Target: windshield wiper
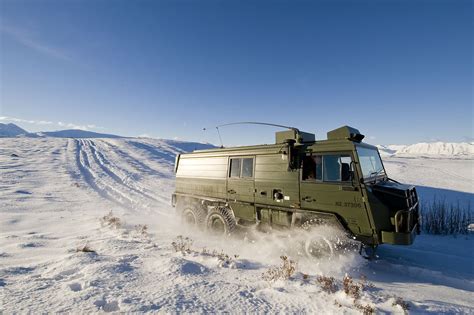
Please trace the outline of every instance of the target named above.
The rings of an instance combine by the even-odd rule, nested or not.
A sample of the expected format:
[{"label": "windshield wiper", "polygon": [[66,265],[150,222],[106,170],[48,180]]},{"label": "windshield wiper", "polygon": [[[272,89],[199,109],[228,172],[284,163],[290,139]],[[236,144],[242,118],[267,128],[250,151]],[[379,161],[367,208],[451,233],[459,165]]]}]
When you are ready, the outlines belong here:
[{"label": "windshield wiper", "polygon": [[377,171],[371,172],[369,175],[369,177],[375,177],[381,173],[381,172],[385,170],[382,168]]}]

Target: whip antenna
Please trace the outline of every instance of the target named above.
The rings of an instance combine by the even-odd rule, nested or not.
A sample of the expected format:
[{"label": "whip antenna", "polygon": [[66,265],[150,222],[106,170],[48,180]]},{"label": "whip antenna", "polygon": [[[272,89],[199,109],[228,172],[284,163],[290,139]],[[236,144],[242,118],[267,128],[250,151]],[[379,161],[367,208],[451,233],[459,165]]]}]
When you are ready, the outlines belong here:
[{"label": "whip antenna", "polygon": [[216,126],[216,128],[219,138],[221,144],[221,148],[225,147],[224,146],[223,143],[219,129],[219,126]]},{"label": "whip antenna", "polygon": [[[224,147],[221,135],[219,129],[219,127],[223,127],[233,125],[252,124],[257,125],[261,125],[270,126],[288,129],[296,131],[298,133],[300,132],[298,128],[282,125],[269,123],[259,122],[234,122],[232,123],[222,124],[215,127],[217,131],[221,145],[221,149],[222,148]],[[203,128],[203,132],[204,131],[208,130],[205,128]]]}]

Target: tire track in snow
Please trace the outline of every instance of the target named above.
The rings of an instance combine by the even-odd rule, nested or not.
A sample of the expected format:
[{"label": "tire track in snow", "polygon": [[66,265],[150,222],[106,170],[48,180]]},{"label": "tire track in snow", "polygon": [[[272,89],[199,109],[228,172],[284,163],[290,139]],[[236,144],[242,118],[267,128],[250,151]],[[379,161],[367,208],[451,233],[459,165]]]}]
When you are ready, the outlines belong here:
[{"label": "tire track in snow", "polygon": [[155,169],[138,160],[138,159],[134,157],[130,154],[121,149],[116,145],[113,144],[106,141],[103,141],[104,144],[109,147],[109,149],[116,153],[119,157],[123,159],[136,170],[141,173],[158,176],[162,178],[167,178],[170,176],[163,172]]},{"label": "tire track in snow", "polygon": [[74,140],[76,145],[75,156],[75,161],[81,175],[89,187],[91,188],[102,197],[119,205],[122,205],[114,199],[110,197],[106,191],[102,189],[97,185],[93,174],[90,170],[90,167],[87,155],[83,150],[83,145],[82,140]]},{"label": "tire track in snow", "polygon": [[80,140],[81,146],[81,155],[83,158],[85,167],[92,176],[95,186],[105,192],[110,197],[115,201],[116,201],[123,206],[128,207],[135,209],[143,204],[139,204],[134,198],[133,194],[129,192],[124,192],[115,185],[114,184],[113,179],[111,182],[110,177],[107,173],[103,172],[99,164],[95,160],[91,149],[90,140],[84,140]]},{"label": "tire track in snow", "polygon": [[161,201],[148,194],[134,181],[131,178],[130,174],[126,174],[122,177],[112,170],[114,169],[118,172],[122,173],[126,173],[118,167],[109,161],[102,153],[98,151],[94,141],[88,139],[88,145],[93,157],[95,161],[104,172],[118,184],[131,191],[143,196],[145,198],[149,199],[154,202],[159,202]]},{"label": "tire track in snow", "polygon": [[[139,160],[141,158],[150,161],[145,155],[145,157],[137,152],[137,148],[132,147],[128,148],[126,141],[122,142],[122,148],[115,144],[111,144],[106,140],[101,139],[99,144],[104,146],[104,150],[101,151],[114,154],[116,159],[125,165],[129,166],[134,170],[126,170],[125,167],[119,167],[122,171],[128,174],[127,179],[129,179],[139,187],[138,189],[149,195],[153,193],[153,198],[166,205],[170,205],[170,200],[168,196],[171,192],[163,191],[163,186],[170,187],[170,183],[164,183],[164,181],[169,181],[173,179],[172,168],[167,165],[158,164],[154,166],[150,166]],[[143,185],[144,181],[147,181],[153,183],[157,183],[160,185]],[[154,169],[154,167],[164,168],[166,171]],[[158,193],[159,191],[167,194],[166,197]],[[139,183],[136,180],[142,179],[142,178],[146,179]],[[133,153],[136,153],[140,157],[135,157]],[[130,152],[123,151],[129,149]]]},{"label": "tire track in snow", "polygon": [[[115,163],[109,161],[104,153],[100,152],[94,141],[86,139],[78,139],[73,141],[75,141],[76,147],[75,154],[76,164],[82,177],[89,187],[96,192],[102,197],[118,205],[136,210],[141,210],[145,209],[168,216],[171,214],[157,210],[156,204],[167,204],[169,203],[163,198],[155,198],[146,193],[144,188],[139,186],[139,183],[133,180],[129,172],[120,167]],[[123,174],[123,177],[119,176]]]}]

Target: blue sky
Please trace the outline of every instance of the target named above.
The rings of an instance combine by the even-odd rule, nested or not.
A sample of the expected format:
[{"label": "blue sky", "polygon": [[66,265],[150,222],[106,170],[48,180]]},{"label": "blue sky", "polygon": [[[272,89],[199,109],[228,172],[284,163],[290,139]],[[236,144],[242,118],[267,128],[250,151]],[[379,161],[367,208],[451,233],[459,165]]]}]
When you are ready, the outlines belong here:
[{"label": "blue sky", "polygon": [[[370,143],[385,144],[439,140],[446,141],[464,141],[473,137],[473,33],[471,1],[237,1],[84,1],[4,0],[0,2],[1,33],[0,122],[12,121],[31,131],[85,128],[94,131],[133,136],[145,134],[156,137],[218,142],[214,130],[203,132],[202,128],[235,121],[263,121],[295,126],[324,138],[327,131],[348,124],[362,130]],[[272,142],[275,128],[243,126],[222,129],[224,145]]]}]

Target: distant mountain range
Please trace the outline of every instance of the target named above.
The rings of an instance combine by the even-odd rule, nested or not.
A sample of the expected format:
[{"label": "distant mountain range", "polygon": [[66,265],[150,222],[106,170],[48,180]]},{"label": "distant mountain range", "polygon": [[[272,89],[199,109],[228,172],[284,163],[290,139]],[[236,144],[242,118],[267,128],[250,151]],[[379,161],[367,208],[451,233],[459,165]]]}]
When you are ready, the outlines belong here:
[{"label": "distant mountain range", "polygon": [[474,143],[472,142],[451,143],[443,142],[435,142],[431,143],[420,143],[409,145],[378,145],[379,151],[382,157],[389,157],[393,156],[398,157],[423,156],[428,157],[446,157],[469,158],[474,158]]},{"label": "distant mountain range", "polygon": [[88,131],[76,129],[63,130],[57,131],[45,132],[41,132],[31,133],[23,129],[12,123],[6,124],[0,123],[0,137],[15,137],[19,136],[37,138],[44,137],[67,138],[123,138],[120,136],[116,135],[99,133]]},{"label": "distant mountain range", "polygon": [[0,137],[14,137],[20,135],[29,133],[27,131],[12,123],[6,124],[0,123]]},{"label": "distant mountain range", "polygon": [[70,129],[68,130],[64,130],[48,132],[29,133],[25,136],[34,137],[45,137],[66,138],[124,138],[118,135],[98,133],[89,131],[75,129]]},{"label": "distant mountain range", "polygon": [[[431,157],[445,157],[466,158],[470,159],[474,158],[474,142],[449,143],[443,142],[435,142],[431,143],[420,143],[409,145],[377,145],[377,146],[382,157],[414,157],[418,156]],[[0,123],[0,137],[25,137],[40,138],[44,137],[67,138],[125,138],[117,135],[99,133],[88,131],[75,129],[46,132],[29,133],[29,132],[12,123],[6,124]]]}]

